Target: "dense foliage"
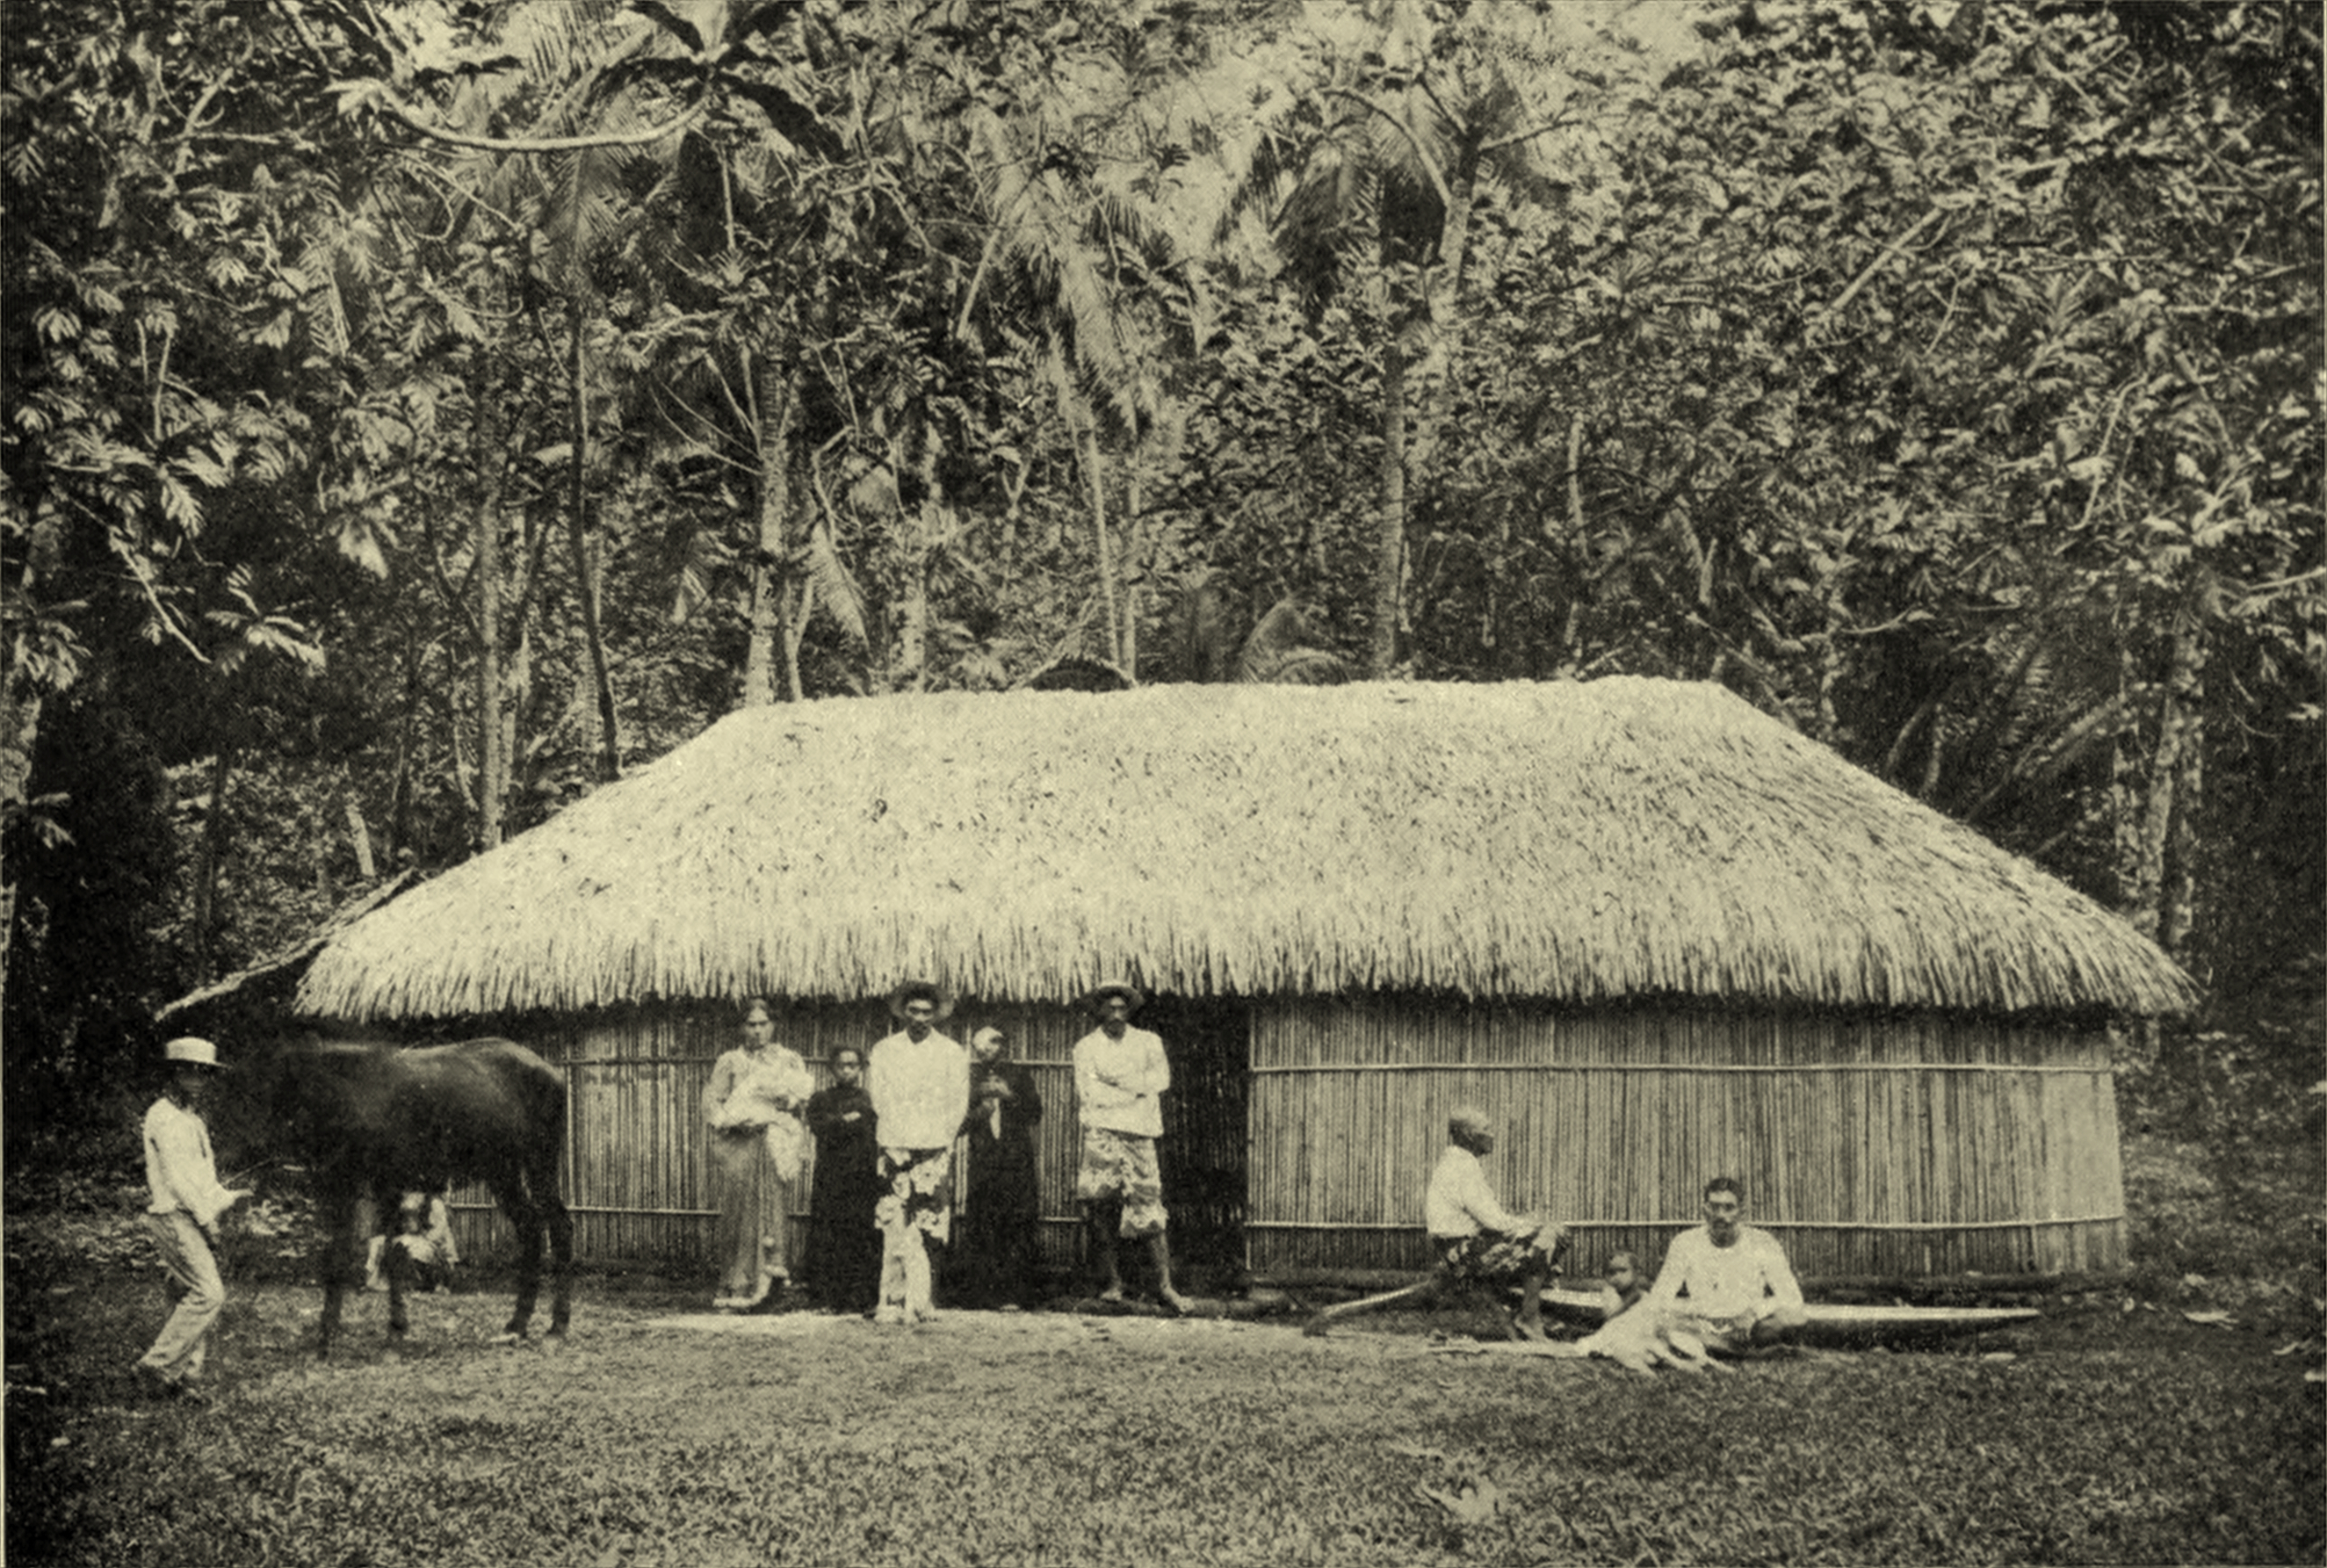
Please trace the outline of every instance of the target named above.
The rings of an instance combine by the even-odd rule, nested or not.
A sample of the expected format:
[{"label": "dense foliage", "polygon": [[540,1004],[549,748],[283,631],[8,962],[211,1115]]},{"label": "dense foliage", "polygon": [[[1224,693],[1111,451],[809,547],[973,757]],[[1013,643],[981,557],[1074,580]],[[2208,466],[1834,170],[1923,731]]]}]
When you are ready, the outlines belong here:
[{"label": "dense foliage", "polygon": [[2316,986],[2322,832],[2320,35],[2314,6],[1783,0],[1725,5],[1098,0],[1079,4],[420,4],[375,10],[329,0],[30,0],[0,34],[0,229],[7,423],[0,432],[1,738],[8,1060],[70,1093],[102,1084],[158,1002],[303,934],[350,891],[485,848],[749,702],[1018,683],[1073,655],[1139,678],[1557,678],[1629,671],[1717,681],[2109,901],[2231,999]]}]

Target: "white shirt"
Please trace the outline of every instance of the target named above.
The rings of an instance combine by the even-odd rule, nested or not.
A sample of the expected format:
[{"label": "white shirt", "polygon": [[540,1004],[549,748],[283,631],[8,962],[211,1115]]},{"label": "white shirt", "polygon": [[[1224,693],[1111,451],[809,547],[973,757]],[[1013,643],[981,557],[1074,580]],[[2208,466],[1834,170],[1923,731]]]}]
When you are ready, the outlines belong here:
[{"label": "white shirt", "polygon": [[183,1210],[205,1229],[210,1229],[236,1199],[217,1180],[208,1129],[201,1115],[164,1097],[155,1101],[144,1118],[143,1134],[150,1199],[147,1212],[157,1214]]},{"label": "white shirt", "polygon": [[1683,1288],[1687,1288],[1688,1314],[1715,1319],[1733,1319],[1749,1312],[1762,1316],[1765,1295],[1773,1296],[1778,1306],[1801,1307],[1804,1299],[1781,1247],[1768,1232],[1741,1223],[1735,1243],[1725,1249],[1714,1244],[1708,1227],[1701,1226],[1676,1237],[1648,1297],[1650,1307],[1674,1309]]},{"label": "white shirt", "polygon": [[878,1142],[883,1148],[913,1150],[949,1147],[958,1134],[969,1104],[969,1058],[964,1046],[935,1030],[917,1043],[903,1030],[877,1041],[868,1057],[864,1083],[875,1111]]},{"label": "white shirt", "polygon": [[1159,1096],[1171,1087],[1171,1074],[1162,1041],[1156,1033],[1126,1026],[1120,1040],[1111,1038],[1103,1029],[1092,1031],[1073,1048],[1074,1078],[1079,1119],[1085,1126],[1155,1139],[1163,1134]]},{"label": "white shirt", "polygon": [[1500,1207],[1475,1155],[1459,1145],[1448,1144],[1430,1179],[1425,1199],[1425,1225],[1431,1237],[1443,1239],[1467,1237],[1481,1232],[1509,1233],[1521,1228],[1521,1221]]}]

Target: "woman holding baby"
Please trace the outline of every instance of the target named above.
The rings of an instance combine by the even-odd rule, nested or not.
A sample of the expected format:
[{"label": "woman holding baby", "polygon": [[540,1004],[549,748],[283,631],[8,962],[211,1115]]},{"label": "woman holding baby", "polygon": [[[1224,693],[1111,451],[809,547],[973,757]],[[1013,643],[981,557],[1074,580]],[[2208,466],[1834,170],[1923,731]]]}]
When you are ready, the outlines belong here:
[{"label": "woman holding baby", "polygon": [[724,1270],[715,1309],[745,1311],[767,1303],[779,1282],[788,1283],[792,1199],[806,1151],[799,1112],[814,1088],[804,1059],[775,1040],[773,1013],[765,999],[747,1001],[741,1016],[744,1042],[716,1059],[703,1100],[719,1212],[715,1243]]}]

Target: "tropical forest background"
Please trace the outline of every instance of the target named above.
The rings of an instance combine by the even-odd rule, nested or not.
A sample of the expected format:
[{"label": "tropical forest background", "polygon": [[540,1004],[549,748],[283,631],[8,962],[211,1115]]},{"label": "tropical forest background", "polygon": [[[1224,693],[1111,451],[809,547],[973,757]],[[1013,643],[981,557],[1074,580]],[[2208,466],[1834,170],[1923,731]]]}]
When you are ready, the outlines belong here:
[{"label": "tropical forest background", "polygon": [[1629,673],[1716,682],[2124,912],[2208,988],[2189,1041],[2278,1039],[2315,1065],[2326,953],[2320,9],[2310,4],[1281,0],[16,0],[0,20],[0,303],[5,1051],[11,1133],[118,1089],[164,1002],[305,936],[354,895],[478,854],[749,705],[1064,680],[1563,679]]}]

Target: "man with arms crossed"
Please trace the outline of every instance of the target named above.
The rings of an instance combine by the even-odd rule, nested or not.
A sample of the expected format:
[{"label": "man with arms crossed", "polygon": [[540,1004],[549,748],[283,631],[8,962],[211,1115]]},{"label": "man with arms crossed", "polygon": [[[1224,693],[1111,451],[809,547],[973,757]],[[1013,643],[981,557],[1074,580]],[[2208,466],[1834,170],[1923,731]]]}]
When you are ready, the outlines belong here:
[{"label": "man with arms crossed", "polygon": [[1117,1240],[1145,1240],[1157,1275],[1157,1297],[1168,1310],[1184,1316],[1193,1304],[1173,1287],[1155,1142],[1163,1132],[1159,1097],[1170,1087],[1172,1075],[1160,1037],[1128,1025],[1128,1018],[1145,1001],[1139,990],[1124,981],[1107,981],[1084,998],[1084,1005],[1100,1022],[1073,1048],[1074,1078],[1082,1137],[1076,1192],[1105,1282],[1101,1301],[1122,1302],[1125,1287],[1117,1259]]}]

